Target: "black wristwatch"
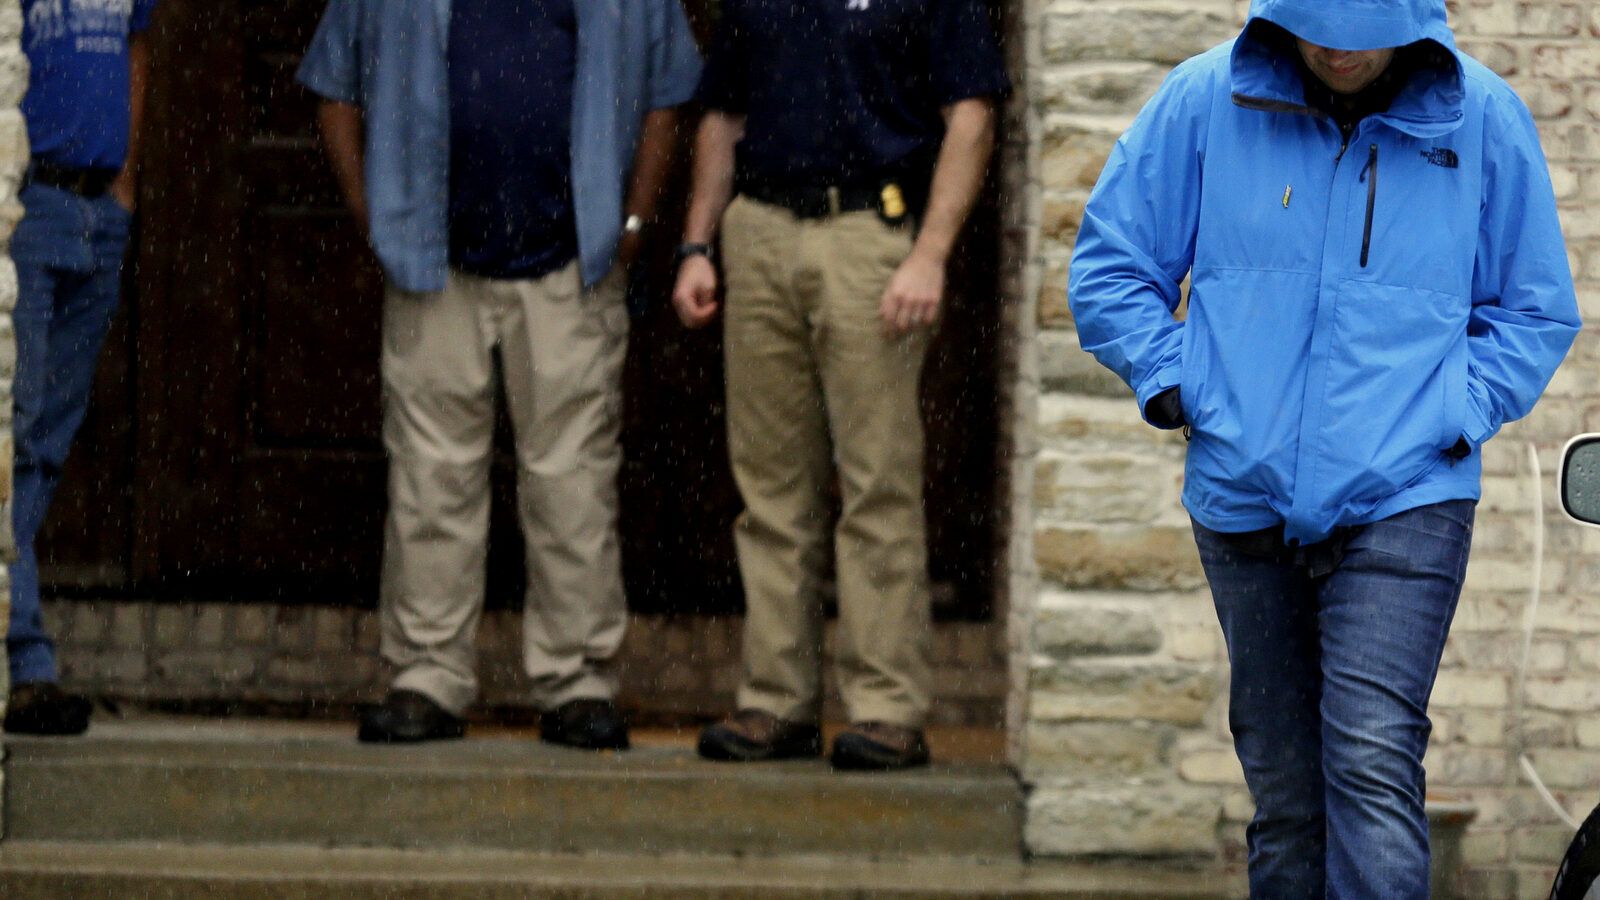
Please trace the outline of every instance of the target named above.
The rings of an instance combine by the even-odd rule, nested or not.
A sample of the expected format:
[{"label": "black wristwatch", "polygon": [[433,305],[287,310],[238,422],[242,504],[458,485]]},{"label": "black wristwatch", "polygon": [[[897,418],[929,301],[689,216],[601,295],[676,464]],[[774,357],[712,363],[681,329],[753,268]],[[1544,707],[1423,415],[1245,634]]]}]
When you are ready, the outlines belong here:
[{"label": "black wristwatch", "polygon": [[675,265],[681,265],[684,261],[693,256],[702,255],[710,259],[714,258],[713,247],[709,243],[687,242],[678,246],[674,255]]}]

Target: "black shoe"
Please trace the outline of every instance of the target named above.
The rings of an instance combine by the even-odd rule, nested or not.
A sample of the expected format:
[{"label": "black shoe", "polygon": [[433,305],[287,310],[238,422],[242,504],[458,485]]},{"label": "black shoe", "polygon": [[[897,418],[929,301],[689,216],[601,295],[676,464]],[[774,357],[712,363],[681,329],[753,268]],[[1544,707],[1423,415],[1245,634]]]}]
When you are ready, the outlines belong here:
[{"label": "black shoe", "polygon": [[540,737],[544,742],[586,750],[626,750],[630,745],[627,726],[610,700],[580,699],[568,702],[541,715]]},{"label": "black shoe", "polygon": [[3,728],[9,733],[62,736],[82,734],[88,727],[92,704],[85,697],[64,693],[54,682],[31,682],[17,685],[10,690]]},{"label": "black shoe", "polygon": [[364,707],[361,712],[357,739],[363,742],[392,743],[405,743],[464,737],[464,721],[448,712],[427,696],[415,691],[404,689],[390,690],[382,704]]},{"label": "black shoe", "polygon": [[742,762],[794,758],[812,758],[822,755],[821,731],[816,725],[783,720],[761,710],[744,708],[725,721],[707,726],[701,733],[697,748],[699,755],[709,760]]},{"label": "black shoe", "polygon": [[840,770],[875,771],[901,769],[928,765],[930,754],[922,731],[902,726],[879,722],[861,722],[835,737],[830,761],[834,768]]}]

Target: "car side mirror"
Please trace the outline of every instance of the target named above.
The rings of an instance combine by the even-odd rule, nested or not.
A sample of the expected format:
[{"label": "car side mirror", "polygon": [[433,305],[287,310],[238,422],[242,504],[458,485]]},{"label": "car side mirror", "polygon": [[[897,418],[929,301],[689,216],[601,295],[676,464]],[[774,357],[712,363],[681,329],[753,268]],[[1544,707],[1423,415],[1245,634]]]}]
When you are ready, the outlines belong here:
[{"label": "car side mirror", "polygon": [[1600,433],[1588,433],[1571,438],[1564,448],[1558,478],[1558,489],[1563,511],[1571,518],[1583,524],[1600,526]]}]

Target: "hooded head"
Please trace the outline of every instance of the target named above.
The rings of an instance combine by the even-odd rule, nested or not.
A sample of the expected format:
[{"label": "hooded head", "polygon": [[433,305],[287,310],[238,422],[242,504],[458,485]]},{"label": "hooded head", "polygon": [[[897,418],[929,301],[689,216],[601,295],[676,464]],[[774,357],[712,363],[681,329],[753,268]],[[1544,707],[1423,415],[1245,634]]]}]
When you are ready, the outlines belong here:
[{"label": "hooded head", "polygon": [[1272,22],[1294,35],[1319,46],[1341,50],[1361,51],[1404,46],[1425,40],[1433,40],[1451,51],[1455,47],[1447,22],[1444,0],[1252,0],[1250,18]]}]

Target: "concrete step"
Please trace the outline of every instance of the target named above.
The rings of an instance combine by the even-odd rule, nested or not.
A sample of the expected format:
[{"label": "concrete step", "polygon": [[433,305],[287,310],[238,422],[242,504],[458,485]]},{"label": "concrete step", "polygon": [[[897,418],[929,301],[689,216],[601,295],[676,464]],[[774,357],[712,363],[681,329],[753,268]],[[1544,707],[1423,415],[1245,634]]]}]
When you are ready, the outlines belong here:
[{"label": "concrete step", "polygon": [[1020,859],[1022,800],[1017,780],[1000,765],[946,764],[906,774],[840,774],[818,761],[738,765],[701,762],[685,741],[599,755],[543,745],[524,729],[417,746],[359,745],[348,726],[230,720],[140,719],[99,721],[83,739],[7,739],[4,817],[8,840],[54,842],[143,842],[478,850],[584,854],[762,856],[812,855],[859,859],[934,857],[1002,861]]},{"label": "concrete step", "polygon": [[110,897],[149,900],[516,900],[855,900],[1047,900],[1214,900],[1241,895],[1242,886],[1204,873],[1160,866],[1053,866],[1037,864],[935,860],[877,862],[831,858],[744,859],[700,857],[568,856],[486,851],[333,850],[304,847],[226,847],[136,843],[106,844],[8,841],[0,845],[0,895],[9,900],[105,900]]}]

